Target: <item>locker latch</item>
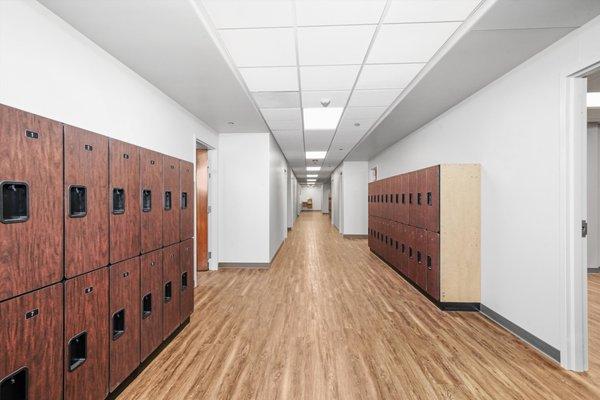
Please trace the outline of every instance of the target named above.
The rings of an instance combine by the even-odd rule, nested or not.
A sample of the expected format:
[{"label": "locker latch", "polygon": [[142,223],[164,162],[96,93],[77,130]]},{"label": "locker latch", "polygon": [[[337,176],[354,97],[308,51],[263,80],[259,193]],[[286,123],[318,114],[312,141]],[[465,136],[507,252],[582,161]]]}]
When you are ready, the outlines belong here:
[{"label": "locker latch", "polygon": [[26,182],[15,182],[5,181],[0,183],[1,190],[0,205],[0,222],[5,224],[26,222],[29,218],[29,188]]},{"label": "locker latch", "polygon": [[581,233],[583,238],[587,237],[588,231],[588,224],[586,220],[582,220],[582,222]]}]

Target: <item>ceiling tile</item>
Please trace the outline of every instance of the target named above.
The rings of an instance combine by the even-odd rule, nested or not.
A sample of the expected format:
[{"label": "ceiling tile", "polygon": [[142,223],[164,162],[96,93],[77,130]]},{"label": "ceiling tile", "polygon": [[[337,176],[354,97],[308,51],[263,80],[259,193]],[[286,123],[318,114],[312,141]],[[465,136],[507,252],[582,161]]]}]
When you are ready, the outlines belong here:
[{"label": "ceiling tile", "polygon": [[243,29],[223,30],[219,31],[224,43],[236,66],[241,67],[268,66],[296,66],[295,41],[293,28],[269,28],[267,29]]},{"label": "ceiling tile", "polygon": [[322,107],[321,100],[329,100],[330,102],[329,107],[345,107],[347,101],[351,91],[307,91],[303,90],[302,95],[302,106],[306,108],[313,107]]},{"label": "ceiling tile", "polygon": [[378,118],[388,107],[348,107],[342,119],[361,119]]},{"label": "ceiling tile", "polygon": [[364,65],[357,83],[356,89],[368,89],[405,88],[414,78],[420,71],[425,64],[420,63],[418,64],[391,64],[369,65]]},{"label": "ceiling tile", "polygon": [[355,90],[353,93],[348,106],[351,107],[381,107],[379,106],[387,107],[397,98],[401,91],[401,89],[378,89],[376,90]]},{"label": "ceiling tile", "polygon": [[300,108],[282,108],[278,109],[272,108],[274,109],[260,109],[267,122],[276,121],[288,121],[286,120],[300,121],[302,116]]},{"label": "ceiling tile", "polygon": [[362,64],[375,29],[375,25],[364,25],[360,26],[338,26],[318,27],[298,28],[298,47],[299,61],[300,65],[328,65],[351,64]]},{"label": "ceiling tile", "polygon": [[392,0],[383,23],[404,23],[446,21],[464,21],[482,0]]},{"label": "ceiling tile", "polygon": [[300,130],[302,129],[302,125],[301,120],[277,120],[271,121],[267,120],[267,122],[271,130]]},{"label": "ceiling tile", "polygon": [[291,0],[254,0],[250,1],[246,0],[202,0],[204,5],[213,22],[217,28],[237,28],[260,27],[270,27],[293,26],[294,22],[293,13],[293,4]]},{"label": "ceiling tile", "polygon": [[333,137],[335,133],[335,130],[305,130],[304,138],[305,148],[306,151],[326,151],[330,144]]},{"label": "ceiling tile", "polygon": [[256,92],[252,93],[252,95],[259,108],[295,108],[300,107],[300,99],[299,92],[295,91],[290,92]]},{"label": "ceiling tile", "polygon": [[264,68],[240,68],[239,70],[248,88],[251,92],[266,91],[298,91],[298,80],[296,67],[266,67]]},{"label": "ceiling tile", "polygon": [[358,65],[353,65],[349,66],[322,66],[300,67],[301,85],[303,90],[348,90],[352,88],[356,79],[360,66]]},{"label": "ceiling tile", "polygon": [[296,0],[296,9],[298,26],[325,25],[373,24],[378,23],[385,5],[385,0]]},{"label": "ceiling tile", "polygon": [[368,58],[368,63],[404,63],[427,62],[439,49],[456,30],[462,24],[458,22],[446,22],[441,23],[402,24],[396,25],[383,25],[380,30]]}]

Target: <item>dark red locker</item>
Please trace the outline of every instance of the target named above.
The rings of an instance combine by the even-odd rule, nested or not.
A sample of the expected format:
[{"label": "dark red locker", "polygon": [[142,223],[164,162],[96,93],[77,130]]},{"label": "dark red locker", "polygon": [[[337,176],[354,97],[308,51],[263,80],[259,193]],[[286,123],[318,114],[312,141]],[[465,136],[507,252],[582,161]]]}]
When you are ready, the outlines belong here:
[{"label": "dark red locker", "polygon": [[162,247],[162,217],[163,209],[162,205],[163,189],[163,158],[162,154],[142,148],[140,150],[140,185],[141,207],[141,235],[140,239],[141,243],[141,254],[146,253]]},{"label": "dark red locker", "polygon": [[163,341],[162,322],[162,305],[163,255],[163,251],[160,249],[149,253],[145,254],[140,257],[141,271],[141,289],[140,293],[141,327],[141,356],[140,361],[144,361]]},{"label": "dark red locker", "polygon": [[440,204],[440,166],[434,166],[426,169],[425,172],[425,195],[424,218],[424,225],[427,230],[434,232],[439,232]]},{"label": "dark red locker", "polygon": [[63,284],[59,283],[7,301],[0,303],[0,315],[2,319],[0,326],[0,398],[38,400],[61,399],[63,393],[62,352],[63,330]]},{"label": "dark red locker", "polygon": [[175,158],[167,156],[163,156],[163,197],[162,201],[163,209],[163,246],[167,246],[171,244],[179,242],[180,238],[180,181],[179,160]]},{"label": "dark red locker", "polygon": [[417,254],[416,249],[416,228],[407,224],[406,229],[407,236],[406,243],[407,241],[406,248],[407,246],[406,259],[407,263],[406,264],[407,277],[414,282],[416,278],[416,258]]},{"label": "dark red locker", "polygon": [[370,181],[368,184],[368,214],[369,216],[372,215],[372,209],[371,211],[372,206],[371,197],[372,188],[372,184]]},{"label": "dark red locker", "polygon": [[397,176],[392,177],[392,214],[391,216],[393,220],[399,222],[400,208],[400,194],[401,180],[399,175],[395,175]]},{"label": "dark red locker", "polygon": [[408,226],[404,224],[399,224],[399,245],[398,258],[399,268],[400,272],[407,276],[408,272]]},{"label": "dark red locker", "polygon": [[193,239],[189,239],[180,243],[180,283],[179,287],[181,292],[180,303],[180,317],[181,323],[193,313],[194,307],[194,279],[193,275],[194,271],[194,243]]},{"label": "dark red locker", "polygon": [[375,182],[374,183],[374,193],[375,197],[374,214],[376,217],[380,217],[381,198],[380,191],[380,185],[381,181],[377,181]]},{"label": "dark red locker", "polygon": [[400,186],[401,192],[400,201],[400,205],[399,222],[405,224],[409,224],[409,208],[410,186],[410,174],[402,174],[400,177]]},{"label": "dark red locker", "polygon": [[140,294],[140,258],[136,257],[110,266],[109,270],[110,274],[110,372],[110,392],[115,389],[136,369],[140,362],[140,307],[139,302]]},{"label": "dark red locker", "polygon": [[393,216],[392,195],[392,186],[393,180],[392,178],[388,178],[387,177],[385,186],[386,206],[386,219],[391,220],[393,220]]},{"label": "dark red locker", "polygon": [[181,276],[180,271],[180,244],[178,243],[163,249],[163,338],[166,339],[176,330],[180,323],[180,280]]},{"label": "dark red locker", "polygon": [[426,181],[426,174],[425,170],[419,170],[410,173],[410,189],[409,200],[410,206],[409,215],[410,225],[420,228],[424,228],[424,219],[423,215],[424,213]]},{"label": "dark red locker", "polygon": [[385,261],[389,262],[390,258],[390,251],[389,242],[391,241],[389,225],[389,221],[387,219],[383,219],[382,224],[383,222],[383,231],[384,235],[383,248],[382,254]]},{"label": "dark red locker", "polygon": [[180,221],[180,240],[182,241],[194,237],[194,167],[193,163],[180,160]]},{"label": "dark red locker", "polygon": [[137,146],[113,139],[109,140],[110,190],[109,194],[111,207],[110,212],[110,262],[114,263],[140,255],[140,209],[141,197],[139,192],[140,182],[140,161],[139,150]]},{"label": "dark red locker", "polygon": [[61,190],[63,182],[62,124],[6,106],[0,105],[0,223],[0,301],[60,281],[63,274],[63,235]]},{"label": "dark red locker", "polygon": [[439,301],[440,297],[440,234],[433,232],[427,232],[427,284],[427,293],[435,299]]},{"label": "dark red locker", "polygon": [[427,265],[426,261],[427,255],[427,231],[423,229],[419,228],[415,229],[414,238],[415,249],[412,251],[416,251],[414,266],[415,264],[415,282],[421,289],[426,290],[427,286]]},{"label": "dark red locker", "polygon": [[392,230],[393,234],[392,235],[393,239],[392,248],[392,258],[391,262],[393,266],[398,270],[400,266],[400,257],[399,253],[400,245],[400,224],[394,220],[391,224],[392,224]]},{"label": "dark red locker", "polygon": [[108,139],[103,136],[71,126],[65,126],[64,146],[65,150],[65,251],[65,277],[73,277],[109,264],[109,238],[108,167]]},{"label": "dark red locker", "polygon": [[109,269],[105,267],[69,280],[64,283],[65,301],[64,373],[64,400],[93,399],[103,399],[108,394],[109,384],[109,323],[108,319],[109,311]]}]

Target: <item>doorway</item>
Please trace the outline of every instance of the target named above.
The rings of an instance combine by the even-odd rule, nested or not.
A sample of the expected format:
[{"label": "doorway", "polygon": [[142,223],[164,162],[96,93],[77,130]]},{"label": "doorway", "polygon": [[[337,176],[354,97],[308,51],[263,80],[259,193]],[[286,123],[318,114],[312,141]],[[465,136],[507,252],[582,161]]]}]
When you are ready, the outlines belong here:
[{"label": "doorway", "polygon": [[196,152],[196,233],[197,248],[196,267],[198,271],[207,271],[209,267],[208,233],[209,215],[209,178],[210,174],[209,169],[208,155],[209,149],[201,143],[197,141]]}]

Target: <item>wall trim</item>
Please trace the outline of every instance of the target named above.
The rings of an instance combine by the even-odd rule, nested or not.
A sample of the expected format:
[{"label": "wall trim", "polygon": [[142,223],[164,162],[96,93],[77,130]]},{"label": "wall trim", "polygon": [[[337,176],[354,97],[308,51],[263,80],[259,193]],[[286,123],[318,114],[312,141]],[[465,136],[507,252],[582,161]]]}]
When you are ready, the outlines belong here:
[{"label": "wall trim", "polygon": [[561,361],[561,355],[559,350],[512,322],[481,303],[480,308],[480,313],[482,314],[492,321],[499,325],[538,350],[542,353],[558,363]]},{"label": "wall trim", "polygon": [[271,264],[272,263],[226,263],[220,262],[219,264],[219,268],[269,268]]},{"label": "wall trim", "polygon": [[368,235],[366,234],[343,234],[343,238],[348,239],[368,239]]},{"label": "wall trim", "polygon": [[588,268],[587,271],[589,273],[600,273],[600,267],[597,267],[593,268]]}]

